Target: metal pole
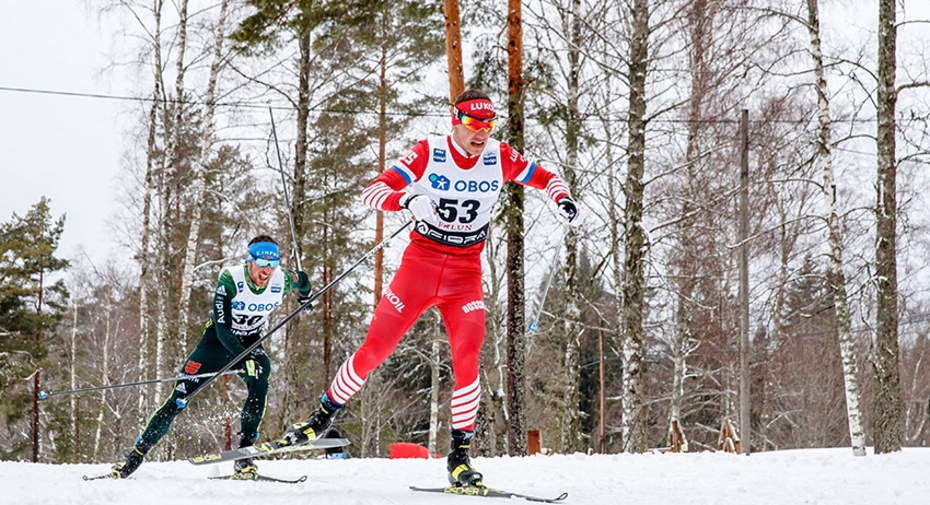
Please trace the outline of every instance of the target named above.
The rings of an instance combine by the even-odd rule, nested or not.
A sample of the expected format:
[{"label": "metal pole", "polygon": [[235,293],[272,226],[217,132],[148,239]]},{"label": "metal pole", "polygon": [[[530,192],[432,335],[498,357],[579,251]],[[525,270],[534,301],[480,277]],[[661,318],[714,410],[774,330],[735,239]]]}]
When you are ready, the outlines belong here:
[{"label": "metal pole", "polygon": [[550,270],[547,278],[537,307],[535,316],[529,324],[527,328],[531,331],[536,331],[539,326],[539,320],[546,297],[553,277],[557,268],[559,257],[561,247],[569,230],[569,225],[565,224],[563,229],[563,233],[558,243],[556,251],[550,264]]},{"label": "metal pole", "polygon": [[269,107],[268,108],[271,120],[273,136],[275,143],[280,175],[282,180],[282,185],[288,213],[294,251],[294,256],[296,261],[297,269],[302,272],[298,243],[295,229],[295,225],[289,197],[288,187],[283,169],[283,165],[279,145],[272,108],[270,105],[271,100],[268,100]]},{"label": "metal pole", "polygon": [[741,155],[740,188],[739,232],[740,239],[739,258],[740,346],[740,426],[741,454],[750,454],[751,431],[750,426],[750,362],[749,317],[748,245],[749,235],[748,212],[748,181],[749,177],[748,154],[748,110],[743,108],[741,116]]},{"label": "metal pole", "polygon": [[184,375],[176,377],[155,379],[114,385],[88,388],[57,392],[53,392],[39,391],[38,399],[45,399],[56,396],[71,395],[75,394],[120,388],[144,385],[159,383],[170,382],[195,378],[210,377],[218,375],[222,375],[242,373],[244,370],[228,370],[222,373],[218,372],[193,375]]}]

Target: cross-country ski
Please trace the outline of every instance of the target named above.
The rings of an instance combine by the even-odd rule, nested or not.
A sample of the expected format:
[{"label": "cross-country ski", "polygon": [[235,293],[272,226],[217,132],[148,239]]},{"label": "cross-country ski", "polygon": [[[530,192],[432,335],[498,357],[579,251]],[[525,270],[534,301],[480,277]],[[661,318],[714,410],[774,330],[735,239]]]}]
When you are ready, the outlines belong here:
[{"label": "cross-country ski", "polygon": [[197,465],[212,464],[249,458],[258,458],[287,453],[349,446],[350,440],[343,438],[325,438],[304,445],[280,447],[272,443],[263,443],[252,446],[215,453],[191,457],[187,460],[192,464]]},{"label": "cross-country ski", "polygon": [[295,479],[287,479],[279,478],[258,474],[252,474],[245,476],[240,473],[233,473],[233,474],[221,476],[211,476],[207,479],[214,480],[230,480],[251,481],[270,482],[292,484],[296,484],[301,483],[307,480],[307,476],[305,475]]},{"label": "cross-country ski", "polygon": [[411,491],[447,494],[466,496],[500,498],[520,498],[530,502],[553,503],[557,503],[563,501],[568,497],[568,493],[564,493],[554,498],[544,498],[523,494],[495,489],[484,486],[451,486],[436,488],[426,488],[410,486]]}]

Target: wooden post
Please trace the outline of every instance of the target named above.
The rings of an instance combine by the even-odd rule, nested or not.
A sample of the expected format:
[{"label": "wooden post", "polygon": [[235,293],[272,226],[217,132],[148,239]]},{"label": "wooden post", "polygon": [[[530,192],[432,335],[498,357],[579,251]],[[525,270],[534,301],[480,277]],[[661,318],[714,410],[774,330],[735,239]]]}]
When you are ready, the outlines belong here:
[{"label": "wooden post", "polygon": [[720,435],[718,442],[718,446],[722,451],[732,453],[740,453],[741,448],[740,435],[733,427],[731,421],[727,418],[722,423]]},{"label": "wooden post", "polygon": [[[739,421],[742,434],[749,440],[750,432],[750,365],[749,314],[748,250],[749,230],[748,217],[749,213],[748,202],[748,179],[749,175],[748,158],[748,110],[743,108],[740,122],[741,144],[740,197],[739,226],[740,245],[739,254],[740,351],[740,416]],[[742,446],[742,454],[750,454],[750,444],[748,443]]]},{"label": "wooden post", "polygon": [[464,83],[463,62],[461,48],[460,21],[460,17],[458,0],[444,0],[444,10],[446,33],[446,43],[447,57],[450,91],[450,95],[452,102],[460,94],[464,91]]},{"label": "wooden post", "polygon": [[[37,368],[34,375],[33,407],[32,428],[32,463],[38,463],[40,442],[39,431],[39,415],[40,411],[38,402],[40,389],[40,369]],[[38,302],[36,306],[36,312],[37,316],[41,316],[43,297],[44,271],[40,270],[39,275],[39,279]],[[35,337],[36,343],[36,350],[39,350],[41,343],[41,330],[38,330]]]},{"label": "wooden post", "polygon": [[605,372],[604,367],[605,363],[604,354],[604,337],[603,330],[599,330],[599,337],[598,347],[599,357],[599,408],[600,412],[599,419],[599,448],[601,454],[606,454],[605,419]]},{"label": "wooden post", "polygon": [[541,451],[541,438],[539,430],[529,430],[527,433],[527,451],[528,455],[533,455]]},{"label": "wooden post", "polygon": [[[523,437],[526,427],[526,386],[525,369],[526,337],[524,284],[525,280],[524,257],[524,196],[523,185],[507,185],[501,194],[502,211],[507,244],[505,269],[507,282],[506,331],[507,353],[507,371],[505,382],[508,416],[508,455],[520,456],[528,454]],[[522,13],[520,0],[508,0],[507,30],[508,34],[508,61],[507,142],[518,152],[524,150],[524,131],[522,55]]]}]

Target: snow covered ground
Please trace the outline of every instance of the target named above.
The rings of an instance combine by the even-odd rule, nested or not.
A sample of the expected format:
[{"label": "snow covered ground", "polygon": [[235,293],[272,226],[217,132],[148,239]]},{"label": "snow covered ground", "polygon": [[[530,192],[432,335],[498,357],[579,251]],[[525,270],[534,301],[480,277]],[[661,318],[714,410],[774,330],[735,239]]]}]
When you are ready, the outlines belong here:
[{"label": "snow covered ground", "polygon": [[[688,504],[804,504],[881,505],[930,503],[930,448],[905,448],[901,453],[854,458],[850,449],[789,450],[754,454],[748,457],[722,453],[618,455],[561,455],[520,458],[475,458],[476,467],[484,473],[487,486],[551,498],[568,491],[567,504]],[[229,472],[232,464],[193,466],[185,461],[145,463],[129,480],[82,481],[82,475],[104,473],[110,465],[58,465],[0,462],[0,503],[21,505],[112,504],[147,505],[185,504],[208,505],[318,505],[414,504],[465,505],[507,503],[503,500],[410,492],[408,485],[428,487],[445,485],[445,459],[423,460],[356,459],[342,460],[310,460],[262,461],[259,468],[267,475],[291,478],[308,475],[308,480],[299,484],[207,480],[208,476]]]}]

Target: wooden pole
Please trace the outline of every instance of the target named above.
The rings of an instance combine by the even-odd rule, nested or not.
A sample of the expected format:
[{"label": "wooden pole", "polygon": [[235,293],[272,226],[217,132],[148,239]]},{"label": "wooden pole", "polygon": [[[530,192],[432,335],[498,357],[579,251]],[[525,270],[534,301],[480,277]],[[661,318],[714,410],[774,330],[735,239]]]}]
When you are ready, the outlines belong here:
[{"label": "wooden pole", "polygon": [[464,91],[464,79],[463,64],[461,48],[460,17],[458,0],[444,0],[444,9],[446,36],[446,44],[451,103],[460,94]]},{"label": "wooden pole", "polygon": [[741,440],[745,441],[741,446],[741,454],[750,454],[750,353],[749,330],[749,293],[748,270],[748,217],[749,213],[748,204],[748,180],[749,176],[748,157],[748,110],[743,108],[740,122],[741,146],[740,192],[739,229],[740,242],[739,255],[740,350],[740,428]]},{"label": "wooden pole", "polygon": [[[506,260],[507,292],[506,324],[507,360],[507,372],[505,383],[508,418],[508,455],[513,456],[527,455],[525,432],[526,420],[526,395],[525,356],[526,352],[524,280],[524,223],[523,219],[524,203],[523,186],[507,184],[502,194],[507,244]],[[508,0],[507,30],[508,34],[508,101],[507,142],[517,151],[524,151],[523,75],[522,70],[522,9],[520,0]]]},{"label": "wooden pole", "polygon": [[[32,424],[32,436],[33,440],[32,455],[32,462],[37,464],[39,455],[39,404],[38,404],[40,388],[40,369],[37,368],[34,377],[33,413]],[[36,306],[36,312],[40,317],[43,303],[43,292],[44,272],[40,269],[39,276],[38,302]],[[36,341],[36,352],[38,352],[41,344],[41,330],[38,330],[35,337]]]},{"label": "wooden pole", "polygon": [[598,346],[599,352],[599,397],[600,407],[599,424],[600,454],[606,454],[605,421],[605,377],[604,340],[604,332],[600,329]]}]

